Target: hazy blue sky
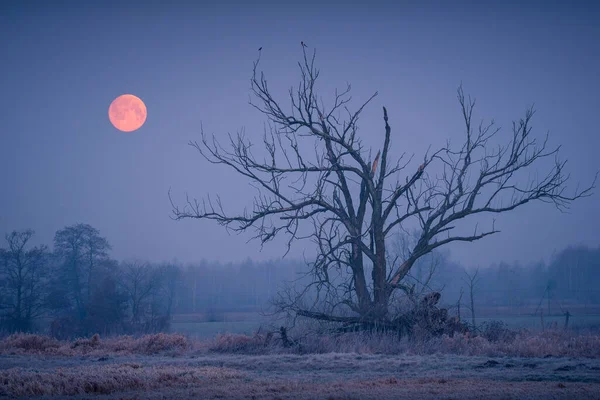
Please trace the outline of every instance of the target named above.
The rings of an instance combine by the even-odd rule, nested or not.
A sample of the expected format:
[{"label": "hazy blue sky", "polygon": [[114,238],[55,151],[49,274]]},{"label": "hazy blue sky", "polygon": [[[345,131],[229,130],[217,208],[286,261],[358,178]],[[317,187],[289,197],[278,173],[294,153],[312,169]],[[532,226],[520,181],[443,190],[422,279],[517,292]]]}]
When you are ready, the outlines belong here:
[{"label": "hazy blue sky", "polygon": [[[198,138],[201,121],[206,131],[222,136],[245,127],[248,135],[262,136],[264,117],[248,105],[251,68],[259,46],[263,47],[261,62],[272,88],[282,94],[299,80],[296,62],[301,58],[301,39],[317,50],[324,97],[350,81],[356,101],[365,99],[376,90],[380,94],[364,113],[360,130],[368,143],[377,144],[382,137],[381,105],[388,107],[395,148],[421,157],[428,145],[440,146],[463,131],[455,90],[462,81],[466,92],[477,98],[476,118],[495,118],[508,135],[511,121],[522,116],[526,107],[535,102],[534,133],[541,136],[549,129],[553,146],[560,143],[574,182],[589,183],[600,166],[598,116],[600,109],[600,7],[593,2],[499,3],[503,6],[476,6],[458,2],[365,2],[361,7],[348,4],[323,6],[323,2],[267,2],[244,6],[244,2],[126,2],[65,2],[4,1],[0,3],[0,233],[33,227],[37,232],[37,241],[50,244],[57,228],[80,222],[90,223],[111,241],[116,258],[174,259],[191,261],[203,258],[227,261],[250,257],[262,260],[283,254],[277,242],[258,253],[258,243],[245,244],[248,236],[228,236],[223,228],[210,221],[171,221],[167,192],[170,186],[175,197],[220,193],[230,211],[252,205],[250,186],[227,170],[206,163],[186,142]],[[453,258],[470,265],[500,261],[534,261],[570,244],[600,245],[599,195],[575,203],[570,214],[561,214],[549,205],[530,205],[497,219],[496,225],[502,232],[487,240],[451,248]],[[139,130],[128,134],[114,130],[106,115],[111,101],[122,93],[132,93],[143,99],[148,109],[147,123]],[[291,256],[301,255],[304,244],[297,244]]]}]

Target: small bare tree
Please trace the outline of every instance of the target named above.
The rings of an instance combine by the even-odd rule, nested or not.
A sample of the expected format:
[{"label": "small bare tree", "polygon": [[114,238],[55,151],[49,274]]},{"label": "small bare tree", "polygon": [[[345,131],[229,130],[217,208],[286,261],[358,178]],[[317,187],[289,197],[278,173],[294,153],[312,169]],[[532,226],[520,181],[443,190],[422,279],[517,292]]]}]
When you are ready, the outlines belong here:
[{"label": "small bare tree", "polygon": [[[465,271],[466,278],[462,278],[469,287],[470,307],[472,320],[472,324],[473,328],[476,328],[475,314],[474,301],[474,296],[481,277],[478,277],[479,269],[478,267],[474,272],[470,273],[467,271]],[[461,298],[462,296],[462,287],[461,289]]]},{"label": "small bare tree", "polygon": [[134,261],[121,264],[121,272],[120,283],[123,290],[127,297],[131,314],[131,322],[135,327],[142,323],[145,317],[151,314],[151,299],[154,293],[159,289],[160,283],[158,277],[157,270],[147,263],[141,262]]},{"label": "small bare tree", "polygon": [[461,307],[462,297],[464,293],[462,286],[460,289],[459,298],[458,297],[456,308],[457,306],[457,317],[458,321],[461,321]]},{"label": "small bare tree", "polygon": [[155,291],[159,305],[160,311],[165,317],[170,318],[175,305],[177,291],[180,289],[181,281],[181,270],[179,266],[171,264],[160,265],[157,272],[158,276],[158,290]]},{"label": "small bare tree", "polygon": [[[350,85],[341,92],[336,91],[331,104],[327,106],[319,99],[317,85],[320,72],[315,66],[315,51],[311,57],[303,46],[303,59],[300,63],[300,85],[289,90],[288,107],[274,96],[263,73],[258,71],[260,57],[254,64],[250,87],[255,98],[250,104],[264,114],[269,121],[259,150],[242,132],[229,137],[229,147],[201,132],[201,142],[189,142],[208,162],[226,166],[246,178],[257,190],[253,208],[236,215],[226,212],[219,198],[199,201],[188,198],[182,207],[176,205],[170,195],[174,219],[194,218],[212,220],[237,232],[253,231],[261,246],[281,234],[287,235],[289,248],[293,240],[310,239],[316,244],[316,257],[309,264],[312,276],[311,282],[292,296],[281,297],[281,308],[296,315],[363,326],[382,325],[396,326],[399,322],[389,314],[389,303],[393,292],[408,290],[403,280],[418,260],[438,248],[454,242],[472,242],[499,232],[494,225],[482,231],[476,228],[469,234],[461,234],[454,228],[483,214],[497,215],[536,201],[553,203],[560,210],[576,199],[590,195],[593,185],[567,195],[566,188],[568,177],[564,172],[565,163],[557,160],[558,148],[548,149],[545,140],[540,143],[530,135],[534,109],[527,110],[524,117],[514,124],[505,144],[495,148],[492,142],[501,131],[493,122],[476,125],[473,121],[474,102],[458,88],[458,99],[465,126],[464,142],[456,148],[447,145],[432,153],[426,153],[418,168],[408,169],[412,158],[390,154],[392,133],[388,111],[383,107],[383,142],[375,157],[371,159],[371,149],[365,147],[358,134],[358,120],[364,109],[376,97],[376,93],[354,111],[350,111]],[[419,235],[406,258],[393,263],[388,261],[387,240],[395,231],[411,224],[419,226]],[[539,160],[555,158],[553,164],[537,178],[520,183],[521,172],[529,171]],[[312,232],[305,235],[305,223]],[[406,179],[398,179],[402,172]]]}]

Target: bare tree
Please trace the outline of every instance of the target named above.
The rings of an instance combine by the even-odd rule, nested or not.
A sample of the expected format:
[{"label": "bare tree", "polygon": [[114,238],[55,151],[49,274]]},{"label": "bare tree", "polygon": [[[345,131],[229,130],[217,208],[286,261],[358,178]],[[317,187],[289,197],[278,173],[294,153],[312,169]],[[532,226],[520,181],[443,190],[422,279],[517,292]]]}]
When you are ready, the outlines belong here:
[{"label": "bare tree", "polygon": [[[329,107],[317,95],[319,71],[315,66],[315,51],[311,57],[303,47],[304,56],[300,66],[300,86],[289,90],[288,107],[273,95],[263,73],[258,70],[260,58],[255,62],[251,79],[252,105],[269,119],[259,150],[241,131],[235,136],[229,135],[229,146],[223,146],[216,138],[201,132],[201,142],[189,142],[209,163],[224,165],[247,178],[257,191],[252,209],[235,215],[226,212],[219,198],[199,201],[188,197],[184,205],[177,206],[169,193],[175,219],[195,218],[212,220],[236,232],[253,231],[261,246],[281,234],[287,235],[287,250],[294,240],[311,239],[317,247],[315,258],[309,262],[312,278],[306,288],[280,299],[282,308],[300,316],[365,326],[371,324],[395,324],[389,312],[390,298],[396,290],[406,291],[405,278],[418,259],[451,242],[472,242],[499,232],[494,225],[483,231],[476,229],[462,235],[455,229],[460,222],[473,222],[478,215],[505,213],[534,201],[548,202],[563,210],[575,199],[591,195],[592,186],[566,194],[567,175],[563,174],[565,163],[557,160],[558,148],[548,149],[546,140],[540,143],[531,136],[533,109],[527,110],[524,117],[514,124],[505,145],[493,147],[492,139],[499,136],[500,129],[493,123],[475,125],[473,121],[474,102],[458,88],[458,99],[466,128],[464,142],[457,149],[447,145],[432,153],[427,152],[418,167],[410,169],[412,157],[406,159],[404,154],[392,159],[390,148],[392,133],[387,109],[383,106],[383,142],[374,159],[357,134],[359,117],[377,93],[350,112],[350,84],[341,92],[336,91]],[[419,235],[406,258],[393,263],[388,261],[387,240],[394,232],[412,224],[419,226]],[[520,182],[520,173],[529,171],[536,161],[556,158],[542,177]]]},{"label": "bare tree", "polygon": [[461,321],[461,305],[462,297],[464,293],[463,289],[461,286],[459,297],[457,301],[457,315],[458,321]]},{"label": "bare tree", "polygon": [[8,248],[0,248],[0,309],[2,313],[0,317],[7,325],[10,331],[31,331],[34,319],[42,315],[44,308],[44,298],[45,294],[44,279],[48,263],[48,251],[44,245],[27,249],[30,240],[34,234],[33,229],[20,232],[15,231],[5,236]]},{"label": "bare tree", "polygon": [[100,264],[108,259],[108,252],[110,246],[107,240],[101,236],[98,230],[87,224],[78,224],[68,226],[56,232],[54,242],[55,254],[60,258],[64,282],[71,299],[74,303],[79,319],[86,317],[87,309],[91,296],[91,290],[96,271]]},{"label": "bare tree", "polygon": [[142,323],[145,316],[151,313],[151,299],[153,295],[160,287],[157,270],[147,263],[139,262],[126,262],[121,265],[122,273],[120,282],[123,289],[127,296],[131,314],[131,322],[135,325]]},{"label": "bare tree", "polygon": [[[469,287],[470,307],[472,319],[472,325],[474,329],[476,327],[475,314],[474,301],[474,297],[477,286],[480,281],[480,277],[478,277],[479,269],[478,267],[473,273],[468,273],[470,272],[465,271],[466,279],[463,278],[468,286]],[[461,292],[461,298],[462,296],[462,290]]]},{"label": "bare tree", "polygon": [[161,305],[163,309],[162,313],[169,318],[170,318],[174,307],[176,307],[176,296],[181,284],[181,269],[179,266],[172,264],[167,264],[160,267],[160,289],[158,292],[160,295]]}]

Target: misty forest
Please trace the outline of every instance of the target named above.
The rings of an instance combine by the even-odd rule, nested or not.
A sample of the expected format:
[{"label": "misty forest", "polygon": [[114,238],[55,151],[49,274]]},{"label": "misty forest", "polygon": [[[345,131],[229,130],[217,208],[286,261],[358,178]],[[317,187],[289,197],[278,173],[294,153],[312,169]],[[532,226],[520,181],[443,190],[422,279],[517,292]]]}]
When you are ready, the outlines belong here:
[{"label": "misty forest", "polygon": [[[257,252],[274,247],[280,256],[269,259],[247,256],[243,262],[201,256],[195,261],[179,261],[176,252],[165,262],[145,256],[118,257],[112,248],[119,243],[85,218],[59,226],[47,244],[37,233],[45,224],[7,229],[0,244],[0,398],[253,398],[288,399],[471,398],[591,399],[600,397],[600,244],[564,243],[535,261],[521,261],[506,247],[505,258],[486,263],[467,263],[453,256],[457,245],[474,250],[483,242],[503,246],[507,216],[519,216],[521,225],[538,210],[567,215],[585,201],[597,203],[596,172],[580,175],[564,155],[565,136],[555,141],[533,105],[501,123],[479,112],[480,102],[468,79],[455,85],[455,103],[446,105],[458,118],[446,128],[461,135],[439,141],[433,137],[423,152],[406,147],[401,121],[406,110],[381,101],[379,92],[354,94],[352,84],[332,89],[328,80],[337,72],[319,68],[322,54],[302,41],[296,48],[295,82],[280,82],[280,75],[267,67],[262,46],[250,68],[249,109],[262,120],[261,135],[247,131],[209,133],[200,123],[189,143],[177,143],[198,168],[181,188],[162,187],[163,214],[175,228],[192,225],[242,238]],[[252,195],[241,208],[230,203],[231,190],[222,194],[203,184],[204,177],[226,171],[237,180],[220,182]],[[559,227],[539,227],[539,235]]]},{"label": "misty forest", "polygon": [[[2,262],[2,326],[5,333],[22,332],[42,332],[61,339],[84,337],[99,333],[103,335],[138,334],[177,331],[204,338],[228,330],[250,334],[261,326],[273,330],[269,317],[277,317],[282,296],[287,296],[290,284],[303,289],[313,284],[312,275],[306,264],[298,260],[286,260],[221,264],[204,261],[188,265],[173,263],[156,264],[142,261],[118,261],[110,258],[110,242],[90,225],[78,224],[57,230],[53,247],[31,245],[32,230],[7,234],[0,254]],[[549,265],[543,262],[527,265],[499,263],[471,271],[451,261],[443,251],[436,251],[416,263],[403,281],[409,288],[403,310],[410,311],[416,300],[422,300],[430,293],[441,293],[439,302],[449,314],[464,324],[463,330],[485,328],[492,320],[501,326],[516,328],[520,323],[539,328],[552,326],[584,328],[598,326],[597,314],[600,307],[600,292],[596,283],[600,278],[600,248],[569,247],[553,255]],[[404,235],[390,240],[391,253],[400,255],[405,245]],[[311,301],[319,304],[315,291]]]}]

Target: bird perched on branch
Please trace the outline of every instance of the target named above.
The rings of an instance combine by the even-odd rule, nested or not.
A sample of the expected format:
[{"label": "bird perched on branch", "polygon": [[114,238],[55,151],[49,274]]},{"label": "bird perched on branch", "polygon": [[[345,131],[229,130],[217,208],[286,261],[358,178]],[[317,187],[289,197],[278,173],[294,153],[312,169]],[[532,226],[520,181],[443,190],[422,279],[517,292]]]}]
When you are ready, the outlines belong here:
[{"label": "bird perched on branch", "polygon": [[425,166],[425,164],[421,164],[418,169],[419,174],[420,173],[424,170]]}]

